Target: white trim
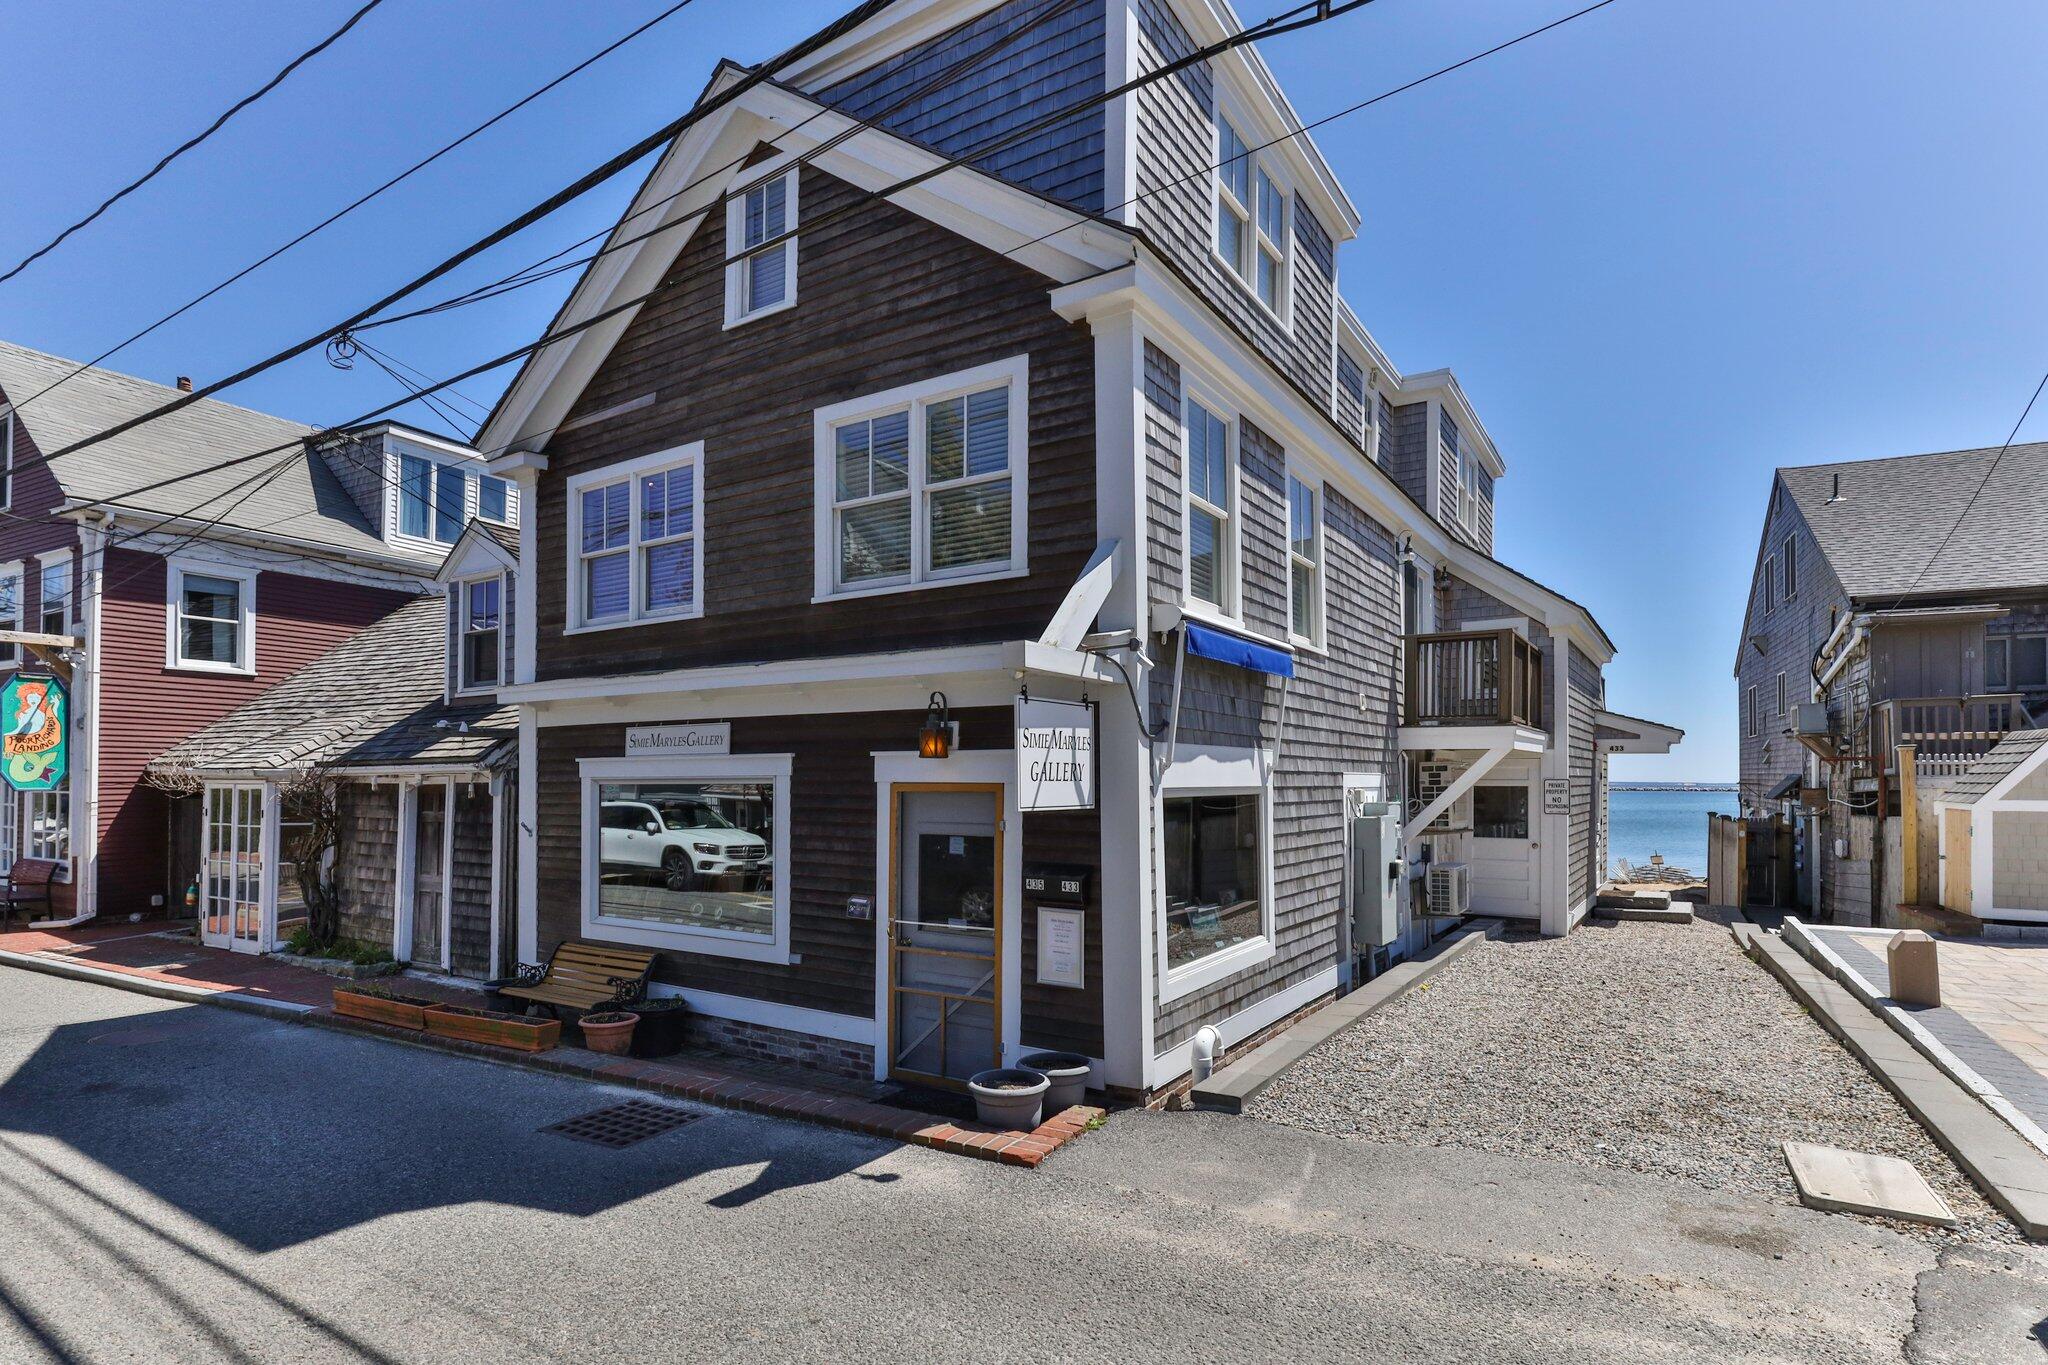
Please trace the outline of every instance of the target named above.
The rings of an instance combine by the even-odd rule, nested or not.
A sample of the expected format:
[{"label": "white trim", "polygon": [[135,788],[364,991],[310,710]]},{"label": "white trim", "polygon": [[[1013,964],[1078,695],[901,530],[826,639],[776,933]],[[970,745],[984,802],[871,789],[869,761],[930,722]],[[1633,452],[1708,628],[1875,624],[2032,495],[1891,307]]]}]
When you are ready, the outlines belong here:
[{"label": "white trim", "polygon": [[495,979],[502,975],[502,944],[505,909],[503,881],[503,843],[502,839],[504,774],[495,771],[489,778],[490,812],[490,831],[488,845],[488,855],[490,859],[489,894],[489,959],[485,979]]},{"label": "white trim", "polygon": [[[455,698],[493,695],[510,678],[513,652],[509,633],[504,628],[507,595],[504,570],[455,579],[450,585],[453,610],[452,657],[449,662],[450,696]],[[469,684],[466,679],[467,639],[469,633],[469,589],[474,585],[488,582],[498,584],[498,623],[493,629],[497,632],[498,678],[487,684]],[[449,622],[444,613],[443,629],[448,629]]]},{"label": "white trim", "polygon": [[[1181,592],[1183,613],[1208,619],[1234,630],[1245,631],[1242,608],[1244,507],[1242,493],[1242,413],[1221,388],[1208,382],[1201,373],[1183,364],[1178,420],[1181,473]],[[1221,423],[1224,431],[1228,507],[1219,508],[1204,497],[1198,509],[1191,485],[1190,407],[1198,406]],[[1222,520],[1225,544],[1219,547],[1219,603],[1195,596],[1192,587],[1192,539],[1188,529],[1193,511]]]},{"label": "white trim", "polygon": [[[1020,355],[818,408],[813,413],[814,469],[814,603],[900,591],[991,581],[1029,573],[1028,516],[1030,473],[1029,426],[1029,354]],[[954,571],[930,568],[931,510],[925,411],[935,403],[1000,386],[1009,388],[1006,402],[1008,461],[1006,474],[976,476],[979,481],[1010,480],[1010,554],[1001,564]],[[901,408],[908,411],[908,479],[904,492],[911,512],[911,554],[909,576],[839,585],[836,427],[889,415]],[[975,486],[966,476],[939,487]]]},{"label": "white trim", "polygon": [[[783,964],[790,963],[791,833],[790,825],[792,757],[790,753],[692,757],[662,756],[647,758],[578,758],[581,822],[579,864],[581,929],[583,937],[598,941],[629,943],[671,951]],[[604,781],[737,779],[771,783],[773,790],[773,843],[770,850],[773,932],[768,938],[735,931],[683,927],[603,918],[596,907],[599,870],[595,841],[602,841],[597,792]]]},{"label": "white trim", "polygon": [[[167,558],[165,564],[166,580],[165,671],[255,676],[256,670],[257,597],[259,573],[258,569],[192,555]],[[242,587],[238,595],[237,658],[233,664],[184,659],[181,655],[180,623],[183,580],[187,573],[235,581]]]},{"label": "white trim", "polygon": [[[1233,1047],[1326,994],[1334,992],[1339,986],[1339,969],[1333,965],[1287,989],[1265,997],[1237,1013],[1214,1022],[1227,1048]],[[1150,1057],[1146,1078],[1148,1089],[1157,1089],[1176,1080],[1191,1069],[1193,1037],[1167,1051]]]},{"label": "white trim", "polygon": [[[48,611],[48,605],[43,590],[45,576],[53,568],[68,566],[68,585],[62,604],[65,625],[62,630],[44,633],[69,635],[77,616],[76,608],[82,599],[78,589],[79,565],[74,562],[74,552],[69,546],[36,552],[35,557],[38,587],[36,628],[41,631]],[[22,628],[27,628],[25,615]]]},{"label": "white trim", "polygon": [[538,954],[538,775],[539,757],[537,719],[534,707],[519,707],[516,826],[517,858],[516,958],[519,963],[534,963]]},{"label": "white trim", "polygon": [[396,961],[410,963],[414,939],[416,834],[419,781],[402,779],[397,786],[397,846],[394,861],[394,899],[392,955]]},{"label": "white trim", "polygon": [[[1290,649],[1324,650],[1328,636],[1327,611],[1327,548],[1324,516],[1325,502],[1324,487],[1315,471],[1303,468],[1290,455],[1286,462],[1283,475],[1286,530],[1283,535],[1286,543],[1288,639]],[[1311,499],[1314,551],[1310,559],[1312,576],[1311,631],[1307,634],[1297,633],[1293,617],[1294,577],[1300,557],[1294,547],[1293,526],[1293,490],[1298,483]]]},{"label": "white trim", "polygon": [[1275,798],[1271,777],[1272,755],[1262,750],[1183,745],[1172,764],[1160,773],[1153,817],[1156,826],[1164,827],[1164,801],[1210,795],[1257,797],[1261,832],[1259,856],[1261,936],[1175,968],[1169,964],[1165,918],[1166,852],[1163,839],[1157,841],[1153,855],[1155,890],[1150,918],[1156,935],[1158,998],[1163,1005],[1271,960],[1277,953],[1275,882]]},{"label": "white trim", "polygon": [[[628,628],[651,623],[700,618],[705,610],[705,581],[704,442],[696,441],[609,465],[593,468],[569,477],[564,493],[566,580],[566,621],[562,634],[571,635]],[[688,466],[692,476],[692,530],[684,535],[694,543],[691,604],[687,609],[650,612],[644,605],[645,588],[639,480],[644,476]],[[624,545],[597,551],[594,557],[624,553],[629,577],[628,609],[624,617],[587,621],[584,617],[583,565],[587,557],[582,550],[581,500],[584,490],[623,482],[627,487],[628,534]],[[669,536],[655,543],[665,545],[685,537]]]},{"label": "white trim", "polygon": [[876,1041],[874,1021],[860,1016],[852,1016],[749,997],[691,988],[682,988],[650,982],[649,995],[657,998],[682,997],[694,1011],[705,1015],[860,1045],[874,1046]]},{"label": "white trim", "polygon": [[[793,155],[786,153],[763,165],[748,168],[729,191],[725,203],[726,245],[724,330],[793,308],[798,296],[799,168]],[[785,181],[785,234],[778,243],[772,233],[759,248],[744,247],[745,204],[748,194],[778,179]],[[776,302],[751,311],[745,306],[753,259],[778,245],[786,248],[783,298]]]}]

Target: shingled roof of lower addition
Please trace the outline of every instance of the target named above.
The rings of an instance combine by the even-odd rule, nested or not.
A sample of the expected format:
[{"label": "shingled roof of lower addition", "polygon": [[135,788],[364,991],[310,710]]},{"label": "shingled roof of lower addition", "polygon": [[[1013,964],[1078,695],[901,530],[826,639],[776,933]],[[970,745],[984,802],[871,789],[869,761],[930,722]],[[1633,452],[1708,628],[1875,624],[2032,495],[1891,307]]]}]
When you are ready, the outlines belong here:
[{"label": "shingled roof of lower addition", "polygon": [[1939,800],[1958,805],[1973,805],[1985,797],[2003,780],[2024,764],[2048,742],[2048,729],[2029,729],[2010,733],[1962,774],[1939,796]]},{"label": "shingled roof of lower addition", "polygon": [[517,740],[517,708],[507,706],[443,704],[437,702],[361,740],[329,760],[335,768],[483,767],[510,753]]},{"label": "shingled roof of lower addition", "polygon": [[2048,442],[1985,448],[1779,469],[1779,473],[1844,589],[1855,600],[2048,586],[2048,501],[2039,491],[2048,484]]},{"label": "shingled roof of lower addition", "polygon": [[447,643],[445,598],[432,595],[418,597],[217,721],[176,744],[149,765],[152,772],[287,772],[331,762],[385,731],[439,705],[444,697]]}]

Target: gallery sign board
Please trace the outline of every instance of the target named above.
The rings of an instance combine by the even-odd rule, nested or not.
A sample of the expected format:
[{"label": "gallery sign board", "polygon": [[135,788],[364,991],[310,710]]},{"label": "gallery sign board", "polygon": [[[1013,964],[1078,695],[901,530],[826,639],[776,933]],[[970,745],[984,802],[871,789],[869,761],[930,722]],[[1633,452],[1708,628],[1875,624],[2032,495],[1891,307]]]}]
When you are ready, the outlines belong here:
[{"label": "gallery sign board", "polygon": [[1092,810],[1096,804],[1095,712],[1093,704],[1019,697],[1015,704],[1015,751],[1017,756],[1019,809],[1023,811]]},{"label": "gallery sign board", "polygon": [[625,737],[625,753],[627,757],[726,755],[731,752],[731,725],[727,722],[628,727]]}]

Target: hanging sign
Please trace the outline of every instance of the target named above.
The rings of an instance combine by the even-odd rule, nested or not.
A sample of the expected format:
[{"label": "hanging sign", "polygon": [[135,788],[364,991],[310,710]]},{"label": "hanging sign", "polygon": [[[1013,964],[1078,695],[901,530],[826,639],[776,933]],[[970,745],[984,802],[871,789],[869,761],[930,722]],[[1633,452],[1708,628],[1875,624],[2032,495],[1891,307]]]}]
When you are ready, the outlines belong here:
[{"label": "hanging sign", "polygon": [[1015,744],[1018,768],[1019,808],[1023,811],[1090,810],[1095,808],[1094,708],[1091,704],[1019,697],[1015,705]]},{"label": "hanging sign", "polygon": [[4,734],[4,748],[0,748],[0,770],[10,788],[23,791],[46,791],[58,788],[68,773],[68,693],[62,681],[52,677],[15,675],[0,688],[0,734]]},{"label": "hanging sign", "polygon": [[625,756],[725,755],[730,753],[730,722],[628,727],[626,731]]}]

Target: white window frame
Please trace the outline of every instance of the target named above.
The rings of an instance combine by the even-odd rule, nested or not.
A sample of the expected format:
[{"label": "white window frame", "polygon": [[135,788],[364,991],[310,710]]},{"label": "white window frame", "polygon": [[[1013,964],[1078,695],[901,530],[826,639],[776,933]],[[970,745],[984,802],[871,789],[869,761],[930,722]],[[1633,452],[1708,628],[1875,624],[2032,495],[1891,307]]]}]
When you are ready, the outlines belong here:
[{"label": "white window frame", "polygon": [[[789,154],[776,159],[765,173],[759,167],[751,169],[725,199],[726,227],[725,329],[729,329],[794,307],[797,301],[800,215],[798,168]],[[744,248],[745,206],[747,195],[779,178],[786,180],[785,205],[786,236],[780,242],[786,249],[784,297],[779,301],[751,311],[746,307],[751,261],[769,247]]]},{"label": "white window frame", "polygon": [[[1249,282],[1249,257],[1256,232],[1253,216],[1255,204],[1245,202],[1226,184],[1225,167],[1229,161],[1242,160],[1246,167],[1247,192],[1244,199],[1256,200],[1255,177],[1257,161],[1241,131],[1242,119],[1227,111],[1219,99],[1212,123],[1210,251],[1213,256],[1226,267],[1228,273],[1241,282]],[[1241,259],[1232,260],[1222,252],[1221,237],[1222,215],[1227,212],[1241,223],[1240,246]],[[1226,124],[1238,143],[1248,149],[1241,158],[1225,158],[1223,137]]]},{"label": "white window frame", "polygon": [[[1209,253],[1242,285],[1258,307],[1285,326],[1291,324],[1295,262],[1293,223],[1294,189],[1276,159],[1262,158],[1257,143],[1243,132],[1252,123],[1247,114],[1219,90],[1211,126],[1211,164],[1209,206]],[[1243,201],[1228,187],[1224,174],[1223,129],[1226,123],[1246,151],[1242,159],[1247,167],[1247,193]],[[1259,211],[1259,181],[1262,171],[1279,199],[1280,239],[1276,240],[1263,231]],[[1242,260],[1232,262],[1222,251],[1220,239],[1222,215],[1229,211],[1242,222]],[[1261,248],[1268,245],[1276,259],[1275,298],[1270,304],[1258,291],[1258,267]]]},{"label": "white window frame", "polygon": [[[456,580],[454,586],[457,597],[455,613],[454,666],[455,696],[493,694],[506,684],[511,657],[505,625],[508,591],[505,573],[485,573]],[[494,628],[498,636],[498,679],[490,684],[471,683],[467,677],[469,622],[469,591],[472,586],[490,581],[498,585],[498,624]]]},{"label": "white window frame", "polygon": [[[698,441],[576,474],[567,481],[566,581],[568,589],[565,635],[634,627],[648,623],[696,619],[704,614],[706,592],[704,480],[704,442]],[[641,559],[648,543],[641,540],[641,477],[685,466],[692,468],[693,530],[685,536],[664,537],[657,545],[687,539],[695,541],[695,577],[691,605],[686,609],[651,612],[645,608],[645,581]],[[625,481],[629,491],[629,533],[623,551],[627,554],[630,578],[628,612],[619,618],[586,619],[582,574],[582,495],[585,490]],[[617,548],[597,554],[621,552]]]},{"label": "white window frame", "polygon": [[[479,470],[475,476],[473,496],[475,503],[477,518],[498,526],[516,526],[518,486],[507,478]],[[505,487],[505,515],[501,517],[491,517],[483,511],[482,488],[487,480]]]},{"label": "white window frame", "polygon": [[1274,794],[1268,757],[1258,750],[1182,745],[1176,761],[1164,771],[1152,811],[1153,828],[1164,831],[1164,802],[1170,798],[1256,795],[1259,799],[1261,838],[1260,892],[1262,925],[1260,937],[1173,969],[1168,966],[1166,886],[1166,853],[1163,836],[1154,839],[1153,920],[1156,943],[1156,969],[1160,1003],[1171,1002],[1272,960],[1277,951],[1275,887]]},{"label": "white window frame", "polygon": [[[1184,367],[1180,413],[1182,602],[1184,615],[1242,628],[1242,425],[1240,411],[1217,390]],[[1219,568],[1223,580],[1220,604],[1195,597],[1192,590],[1191,513],[1198,508],[1191,484],[1189,404],[1199,404],[1223,423],[1227,452],[1229,509],[1218,509],[1204,498],[1199,501],[1199,510],[1222,518],[1228,555]]]},{"label": "white window frame", "polygon": [[1775,555],[1766,554],[1764,561],[1761,583],[1762,598],[1761,607],[1763,616],[1767,617],[1773,614],[1775,607],[1775,596],[1777,567]]},{"label": "white window frame", "polygon": [[[77,592],[77,578],[72,551],[67,548],[41,552],[37,557],[38,596],[37,625],[41,633],[70,635],[75,622],[74,603]],[[63,630],[52,632],[41,629],[47,624],[48,604],[45,589],[47,572],[60,566],[66,569],[67,586],[62,602]]]},{"label": "white window frame", "polygon": [[1476,538],[1479,532],[1480,476],[1481,465],[1476,453],[1464,449],[1461,442],[1459,453],[1460,466],[1459,487],[1459,523]]},{"label": "white window frame", "polygon": [[[253,567],[189,558],[171,558],[166,565],[166,639],[165,670],[251,676],[256,673],[256,597],[259,571]],[[233,580],[240,584],[237,660],[233,663],[183,659],[181,651],[181,609],[184,577],[189,574]]]},{"label": "white window frame", "polygon": [[[1028,573],[1029,409],[1029,356],[1018,356],[817,409],[814,419],[814,604],[1020,577]],[[929,566],[931,493],[927,465],[928,432],[925,411],[933,404],[1004,384],[1010,389],[1007,404],[1010,495],[1010,554],[1001,564],[933,571]],[[907,575],[840,586],[839,571],[835,429],[839,426],[890,415],[899,410],[909,411],[908,493],[912,510],[910,571]],[[952,480],[938,487],[943,489],[1006,477],[990,473],[975,480]]]},{"label": "white window frame", "polygon": [[[790,960],[790,822],[792,755],[784,753],[724,756],[581,759],[578,764],[581,787],[581,929],[583,938],[753,961],[787,964]],[[602,783],[664,781],[749,781],[773,784],[773,824],[770,863],[773,886],[774,934],[768,939],[738,931],[653,924],[647,921],[608,919],[598,913],[601,842],[599,790]]]},{"label": "white window frame", "polygon": [[[11,619],[4,611],[0,611],[0,629],[23,630],[26,625],[26,564],[21,559],[0,563],[0,590],[10,578],[14,583],[14,605]],[[23,647],[16,644],[0,645],[0,668],[18,667],[22,660]]]},{"label": "white window frame", "polygon": [[1745,705],[1745,736],[1753,738],[1759,735],[1757,691],[1755,684],[1746,686],[1744,699]]},{"label": "white window frame", "polygon": [[1782,719],[1789,715],[1789,692],[1786,673],[1782,671],[1776,675],[1776,690],[1777,716]]},{"label": "white window frame", "polygon": [[64,857],[49,859],[56,862],[59,880],[71,880],[71,837],[76,829],[70,804],[71,791],[68,775],[56,788],[18,792],[10,790],[5,792],[6,860],[0,863],[0,871],[10,866],[14,859],[44,856],[34,851],[31,832],[35,807],[40,803],[62,803],[63,818],[57,827],[66,852]]},{"label": "white window frame", "polygon": [[[1286,471],[1286,543],[1288,570],[1287,601],[1289,639],[1292,644],[1320,650],[1326,637],[1327,565],[1325,522],[1325,490],[1322,480],[1313,471],[1290,464]],[[1294,577],[1305,560],[1295,548],[1293,532],[1293,495],[1298,485],[1310,496],[1314,531],[1314,558],[1307,561],[1312,591],[1310,606],[1311,630],[1306,635],[1296,631],[1293,616]]]},{"label": "white window frame", "polygon": [[1798,589],[1795,542],[1793,536],[1789,534],[1784,537],[1781,548],[1782,596],[1784,601],[1791,602],[1796,597]]}]

